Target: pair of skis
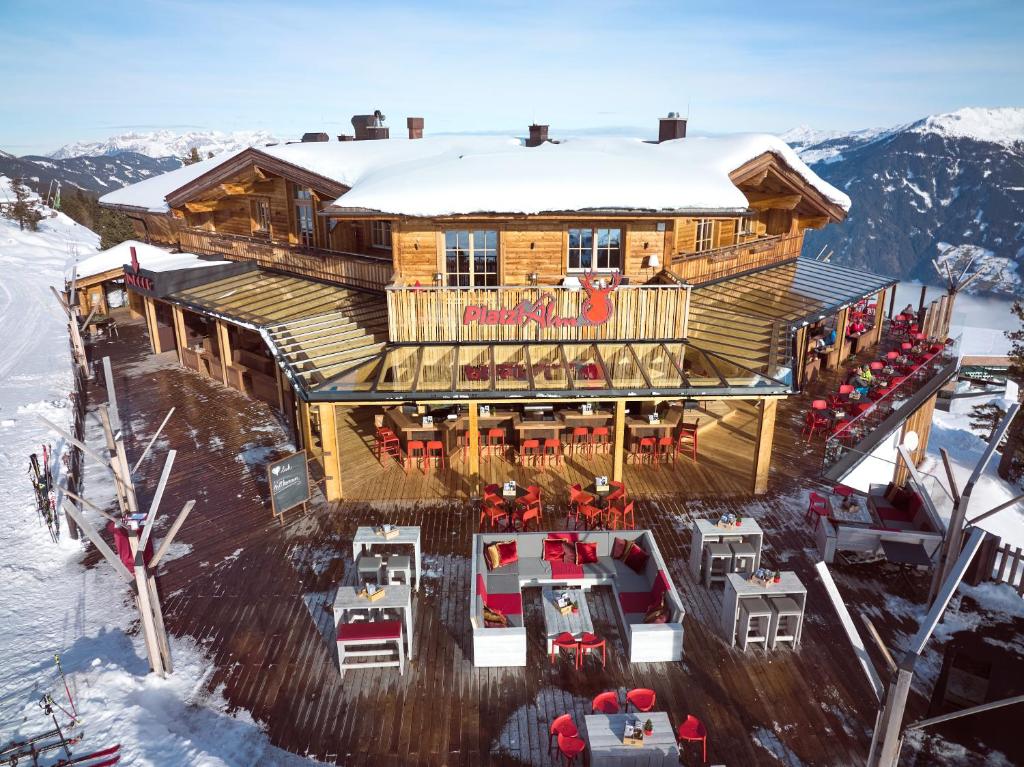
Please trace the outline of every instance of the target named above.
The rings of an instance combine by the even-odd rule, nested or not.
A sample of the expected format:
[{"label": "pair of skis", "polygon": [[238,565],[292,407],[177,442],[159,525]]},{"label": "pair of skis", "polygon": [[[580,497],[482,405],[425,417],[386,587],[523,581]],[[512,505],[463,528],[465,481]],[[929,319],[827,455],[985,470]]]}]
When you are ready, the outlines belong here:
[{"label": "pair of skis", "polygon": [[[57,733],[52,731],[9,746],[0,753],[0,765],[12,767],[22,764],[30,764],[34,767],[44,767],[39,761],[40,756],[47,752],[78,743],[80,738],[64,739],[55,743],[36,746],[36,742],[51,737],[56,737]],[[76,765],[83,767],[110,767],[118,763],[120,758],[120,743],[113,746],[83,755],[63,758],[45,767],[72,767]],[[22,762],[27,759],[31,761]]]},{"label": "pair of skis", "polygon": [[53,541],[58,542],[60,532],[59,517],[56,507],[56,501],[50,467],[51,457],[49,445],[45,444],[42,447],[42,462],[41,466],[37,453],[31,453],[29,472],[35,494],[37,511],[48,530]]}]

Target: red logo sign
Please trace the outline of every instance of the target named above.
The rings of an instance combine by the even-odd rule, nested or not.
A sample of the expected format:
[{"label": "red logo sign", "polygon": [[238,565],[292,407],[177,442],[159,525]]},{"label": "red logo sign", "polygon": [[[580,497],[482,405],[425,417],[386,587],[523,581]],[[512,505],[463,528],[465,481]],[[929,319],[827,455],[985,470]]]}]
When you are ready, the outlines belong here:
[{"label": "red logo sign", "polygon": [[135,246],[130,246],[131,264],[131,271],[125,271],[125,284],[148,292],[154,292],[154,283],[151,278],[139,275],[140,265],[137,256]]},{"label": "red logo sign", "polygon": [[615,308],[609,296],[621,282],[621,275],[615,272],[607,282],[603,278],[598,279],[596,275],[583,275],[580,279],[581,285],[587,296],[582,303],[580,316],[574,317],[564,317],[558,313],[556,297],[550,293],[544,293],[535,301],[523,300],[514,308],[492,308],[485,306],[465,306],[462,324],[499,325],[521,325],[531,321],[543,328],[578,327],[602,325],[610,319]]},{"label": "red logo sign", "polygon": [[136,250],[134,246],[130,246],[131,266],[133,272],[138,273],[140,268],[139,262],[137,256]]}]

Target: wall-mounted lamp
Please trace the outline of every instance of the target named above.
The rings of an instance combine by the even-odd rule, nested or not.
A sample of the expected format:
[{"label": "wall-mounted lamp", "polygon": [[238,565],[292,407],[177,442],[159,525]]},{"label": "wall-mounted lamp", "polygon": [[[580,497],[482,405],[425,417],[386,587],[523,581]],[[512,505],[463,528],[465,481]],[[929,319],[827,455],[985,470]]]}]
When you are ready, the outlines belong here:
[{"label": "wall-mounted lamp", "polygon": [[414,243],[414,249],[416,250],[420,249],[419,248],[418,240],[415,240]]},{"label": "wall-mounted lamp", "polygon": [[651,269],[656,269],[660,267],[660,257],[658,253],[653,253],[646,257],[647,267]]},{"label": "wall-mounted lamp", "polygon": [[643,249],[646,250],[648,249],[649,243],[645,241],[643,244]]},{"label": "wall-mounted lamp", "polygon": [[532,272],[528,274],[528,279],[530,284],[534,285],[538,284],[539,276],[537,272]]},{"label": "wall-mounted lamp", "polygon": [[442,282],[444,275],[440,272],[435,272],[433,275],[433,280],[435,284],[439,284]]},{"label": "wall-mounted lamp", "polygon": [[535,242],[531,242],[530,245],[530,249],[533,250],[534,250],[535,246]]}]

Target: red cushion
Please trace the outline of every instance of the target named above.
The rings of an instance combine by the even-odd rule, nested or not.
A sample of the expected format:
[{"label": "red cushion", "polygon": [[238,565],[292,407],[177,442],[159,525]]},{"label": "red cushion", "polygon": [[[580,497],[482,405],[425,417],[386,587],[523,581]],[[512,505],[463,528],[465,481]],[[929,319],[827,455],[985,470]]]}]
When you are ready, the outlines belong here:
[{"label": "red cushion", "polygon": [[913,515],[908,510],[891,507],[877,507],[878,517],[884,521],[896,521],[908,523],[913,523]]},{"label": "red cushion", "polygon": [[337,629],[337,641],[371,640],[378,639],[396,639],[401,637],[401,621],[363,621],[354,623],[341,623]]},{"label": "red cushion", "polygon": [[660,603],[663,595],[669,591],[667,576],[665,575],[664,571],[659,570],[652,587],[651,594],[651,605]]},{"label": "red cushion", "polygon": [[627,542],[624,538],[614,537],[611,553],[611,557],[614,559],[620,559],[622,558],[627,546]]},{"label": "red cushion", "polygon": [[563,540],[556,538],[549,538],[544,540],[543,553],[543,560],[551,562],[556,561],[562,561],[564,557],[564,553]]},{"label": "red cushion", "polygon": [[651,599],[650,592],[625,592],[619,594],[620,605],[624,613],[646,613],[650,605]]},{"label": "red cushion", "polygon": [[908,493],[909,499],[906,505],[907,512],[913,517],[924,505],[921,497],[915,492],[912,491]]},{"label": "red cushion", "polygon": [[518,561],[517,543],[514,541],[503,542],[498,544],[498,549],[500,561],[499,566],[504,566]]},{"label": "red cushion", "polygon": [[630,544],[624,559],[625,564],[639,574],[643,574],[647,561],[649,558],[649,554],[634,542]]},{"label": "red cushion", "polygon": [[486,604],[491,608],[507,615],[517,615],[522,614],[522,598],[520,593],[514,593],[512,594],[492,594],[487,597]]},{"label": "red cushion", "polygon": [[592,542],[577,542],[575,547],[576,563],[578,565],[592,564],[598,562],[597,544]]},{"label": "red cushion", "polygon": [[484,577],[481,573],[477,573],[477,593],[486,604],[487,600],[487,595],[486,582]]},{"label": "red cushion", "polygon": [[558,579],[569,579],[582,578],[584,574],[581,566],[573,562],[557,561],[550,562],[552,577]]},{"label": "red cushion", "polygon": [[565,541],[575,542],[579,537],[578,533],[572,532],[549,532],[547,535],[547,539],[559,539]]}]

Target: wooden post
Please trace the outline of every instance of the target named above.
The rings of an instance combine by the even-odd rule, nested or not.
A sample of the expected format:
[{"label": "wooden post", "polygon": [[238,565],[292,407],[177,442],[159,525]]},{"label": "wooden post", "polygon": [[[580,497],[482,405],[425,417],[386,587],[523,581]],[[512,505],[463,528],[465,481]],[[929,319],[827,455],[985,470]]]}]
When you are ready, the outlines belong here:
[{"label": "wooden post", "polygon": [[886,290],[882,289],[876,297],[876,305],[872,335],[872,346],[877,346],[881,337],[884,320],[884,307],[886,294]]},{"label": "wooden post", "polygon": [[323,450],[323,466],[325,477],[325,493],[328,501],[337,501],[342,499],[341,463],[336,420],[336,405],[332,403],[322,403],[317,406],[319,415],[321,439]]},{"label": "wooden post", "polygon": [[777,406],[777,400],[772,398],[762,400],[757,404],[760,412],[754,449],[753,484],[753,494],[761,494],[767,493],[770,466],[773,446],[773,440]]},{"label": "wooden post", "polygon": [[834,369],[839,368],[845,360],[848,355],[848,342],[846,338],[846,328],[848,324],[849,316],[849,308],[843,308],[836,317],[836,329],[837,333],[836,342],[831,353],[829,355],[829,366]]},{"label": "wooden post", "polygon": [[183,364],[181,349],[187,345],[187,334],[185,326],[183,309],[175,304],[171,304],[173,322],[176,348],[178,355],[180,364]]},{"label": "wooden post", "polygon": [[227,326],[222,320],[216,319],[216,330],[218,342],[222,381],[226,386],[229,385],[228,380],[227,368],[230,363],[231,349]]},{"label": "wooden post", "polygon": [[[274,367],[277,386],[278,404],[278,408],[281,413],[287,417],[285,405],[285,386],[284,375],[279,365],[275,363]],[[290,423],[292,419],[288,419]]]},{"label": "wooden post", "polygon": [[926,298],[927,285],[922,285],[920,294],[919,305],[917,315],[917,323],[919,326],[923,324],[923,317]]},{"label": "wooden post", "polygon": [[622,482],[624,455],[625,430],[626,412],[625,407],[627,402],[623,399],[615,400],[615,416],[614,433],[613,456],[613,480]]},{"label": "wooden post", "polygon": [[[467,438],[466,442],[469,453],[468,457],[469,473],[471,477],[479,475],[479,431],[478,404],[475,402],[470,402],[468,406],[468,425]],[[475,492],[475,488],[471,489]]]},{"label": "wooden post", "polygon": [[901,738],[901,727],[917,657],[915,653],[907,653],[887,691],[886,698],[875,729],[867,763],[872,767],[892,767],[896,766]]},{"label": "wooden post", "polygon": [[797,388],[802,389],[806,387],[807,381],[806,369],[808,326],[805,325],[797,330],[794,335],[795,375],[795,381]]},{"label": "wooden post", "polygon": [[154,354],[159,354],[166,350],[162,348],[159,334],[159,326],[156,315],[156,305],[154,300],[148,296],[143,296],[145,317],[150,338],[151,348]]},{"label": "wooden post", "polygon": [[888,312],[888,317],[890,320],[893,318],[895,306],[896,296],[896,288],[897,287],[893,286],[891,293]]}]

